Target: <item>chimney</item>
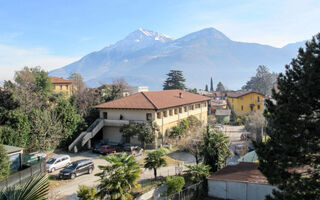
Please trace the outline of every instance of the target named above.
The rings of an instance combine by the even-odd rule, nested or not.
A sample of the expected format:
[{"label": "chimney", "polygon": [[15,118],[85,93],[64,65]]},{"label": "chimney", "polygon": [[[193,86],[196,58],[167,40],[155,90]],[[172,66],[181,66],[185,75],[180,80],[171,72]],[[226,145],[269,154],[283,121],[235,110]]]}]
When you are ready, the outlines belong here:
[{"label": "chimney", "polygon": [[179,93],[179,98],[183,98],[182,92]]}]

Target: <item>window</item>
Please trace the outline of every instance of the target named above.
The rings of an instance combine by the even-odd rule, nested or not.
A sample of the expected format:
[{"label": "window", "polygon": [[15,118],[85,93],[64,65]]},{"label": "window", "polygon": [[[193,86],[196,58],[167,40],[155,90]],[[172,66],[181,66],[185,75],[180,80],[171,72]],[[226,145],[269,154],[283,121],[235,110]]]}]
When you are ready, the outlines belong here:
[{"label": "window", "polygon": [[190,105],[189,108],[189,110],[194,110],[194,105]]},{"label": "window", "polygon": [[163,111],[163,116],[166,117],[167,117],[167,111]]},{"label": "window", "polygon": [[148,121],[152,121],[152,114],[151,113],[147,113],[146,116],[146,120]]},{"label": "window", "polygon": [[260,110],[260,105],[257,106],[258,110]]},{"label": "window", "polygon": [[198,108],[200,108],[200,104],[196,104],[195,108],[196,106],[196,110]]},{"label": "window", "polygon": [[108,113],[107,112],[103,112],[103,117],[104,119],[108,119]]},{"label": "window", "polygon": [[60,85],[60,90],[62,90],[62,85]]},{"label": "window", "polygon": [[243,100],[243,97],[240,97],[240,100]]},{"label": "window", "polygon": [[188,110],[187,106],[184,107],[184,112],[187,112]]},{"label": "window", "polygon": [[178,114],[178,109],[176,109],[178,108],[174,109],[174,113],[175,115]]},{"label": "window", "polygon": [[56,85],[54,85],[54,90],[56,90]]},{"label": "window", "polygon": [[243,106],[242,104],[241,109],[243,112]]},{"label": "window", "polygon": [[[205,108],[207,106],[205,102],[203,105]],[[233,102],[233,99],[232,100]]]},{"label": "window", "polygon": [[182,107],[179,107],[179,113],[182,113],[183,111]]},{"label": "window", "polygon": [[260,102],[260,97],[258,95],[257,100],[257,102]]},{"label": "window", "polygon": [[161,119],[161,112],[158,112],[157,114],[157,118],[160,119]]},{"label": "window", "polygon": [[66,89],[68,90],[68,85],[66,85]]},{"label": "window", "polygon": [[173,110],[171,110],[173,109],[169,110],[169,115],[172,116],[173,114]]}]

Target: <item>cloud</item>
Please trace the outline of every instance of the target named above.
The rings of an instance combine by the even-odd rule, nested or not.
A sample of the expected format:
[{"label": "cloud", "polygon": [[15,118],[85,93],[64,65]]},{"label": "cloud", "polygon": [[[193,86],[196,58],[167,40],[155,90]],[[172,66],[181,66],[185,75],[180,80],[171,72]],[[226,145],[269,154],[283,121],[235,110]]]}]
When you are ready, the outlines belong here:
[{"label": "cloud", "polygon": [[7,80],[13,80],[14,72],[20,70],[25,66],[33,67],[35,66],[39,66],[48,71],[61,67],[75,61],[80,58],[74,57],[69,57],[53,55],[45,48],[25,48],[13,46],[8,45],[0,44],[0,81]]}]

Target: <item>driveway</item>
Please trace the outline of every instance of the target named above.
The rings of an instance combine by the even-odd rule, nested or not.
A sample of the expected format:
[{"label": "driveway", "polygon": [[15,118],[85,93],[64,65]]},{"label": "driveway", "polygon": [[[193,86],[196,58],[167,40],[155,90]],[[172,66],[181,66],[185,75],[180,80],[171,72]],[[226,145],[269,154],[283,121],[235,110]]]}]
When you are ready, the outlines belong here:
[{"label": "driveway", "polygon": [[[76,178],[51,190],[49,191],[48,199],[53,200],[58,200],[62,199],[67,200],[78,200],[76,192],[78,191],[78,186],[80,185],[93,186],[99,184],[99,177],[93,175],[102,171],[98,169],[98,165],[105,165],[108,163],[97,154],[93,154],[90,150],[85,152],[83,152],[76,154],[69,154],[72,161],[83,159],[92,159],[95,165],[95,168],[92,174],[83,175]],[[175,166],[174,165],[163,167],[158,169],[158,176],[170,176],[182,173],[186,169],[183,164]],[[185,162],[185,160],[188,164],[192,164],[193,160],[192,155],[184,152],[176,152],[168,155],[171,156],[175,159]],[[140,180],[149,179],[154,177],[153,170],[150,170],[142,168],[142,172],[140,176]],[[139,160],[144,158],[144,156],[139,156],[135,159]],[[51,174],[56,175],[60,172],[58,170]]]}]

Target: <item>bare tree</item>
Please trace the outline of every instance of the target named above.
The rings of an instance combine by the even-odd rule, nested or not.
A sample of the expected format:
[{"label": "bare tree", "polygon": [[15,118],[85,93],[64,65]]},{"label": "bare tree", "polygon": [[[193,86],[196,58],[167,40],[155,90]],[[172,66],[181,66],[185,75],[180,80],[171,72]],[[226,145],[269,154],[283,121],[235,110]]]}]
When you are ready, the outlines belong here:
[{"label": "bare tree", "polygon": [[262,113],[258,112],[251,112],[248,117],[248,121],[245,125],[246,130],[252,133],[253,135],[253,139],[257,141],[257,142],[261,142],[262,141],[263,131],[266,125],[265,119]]}]

